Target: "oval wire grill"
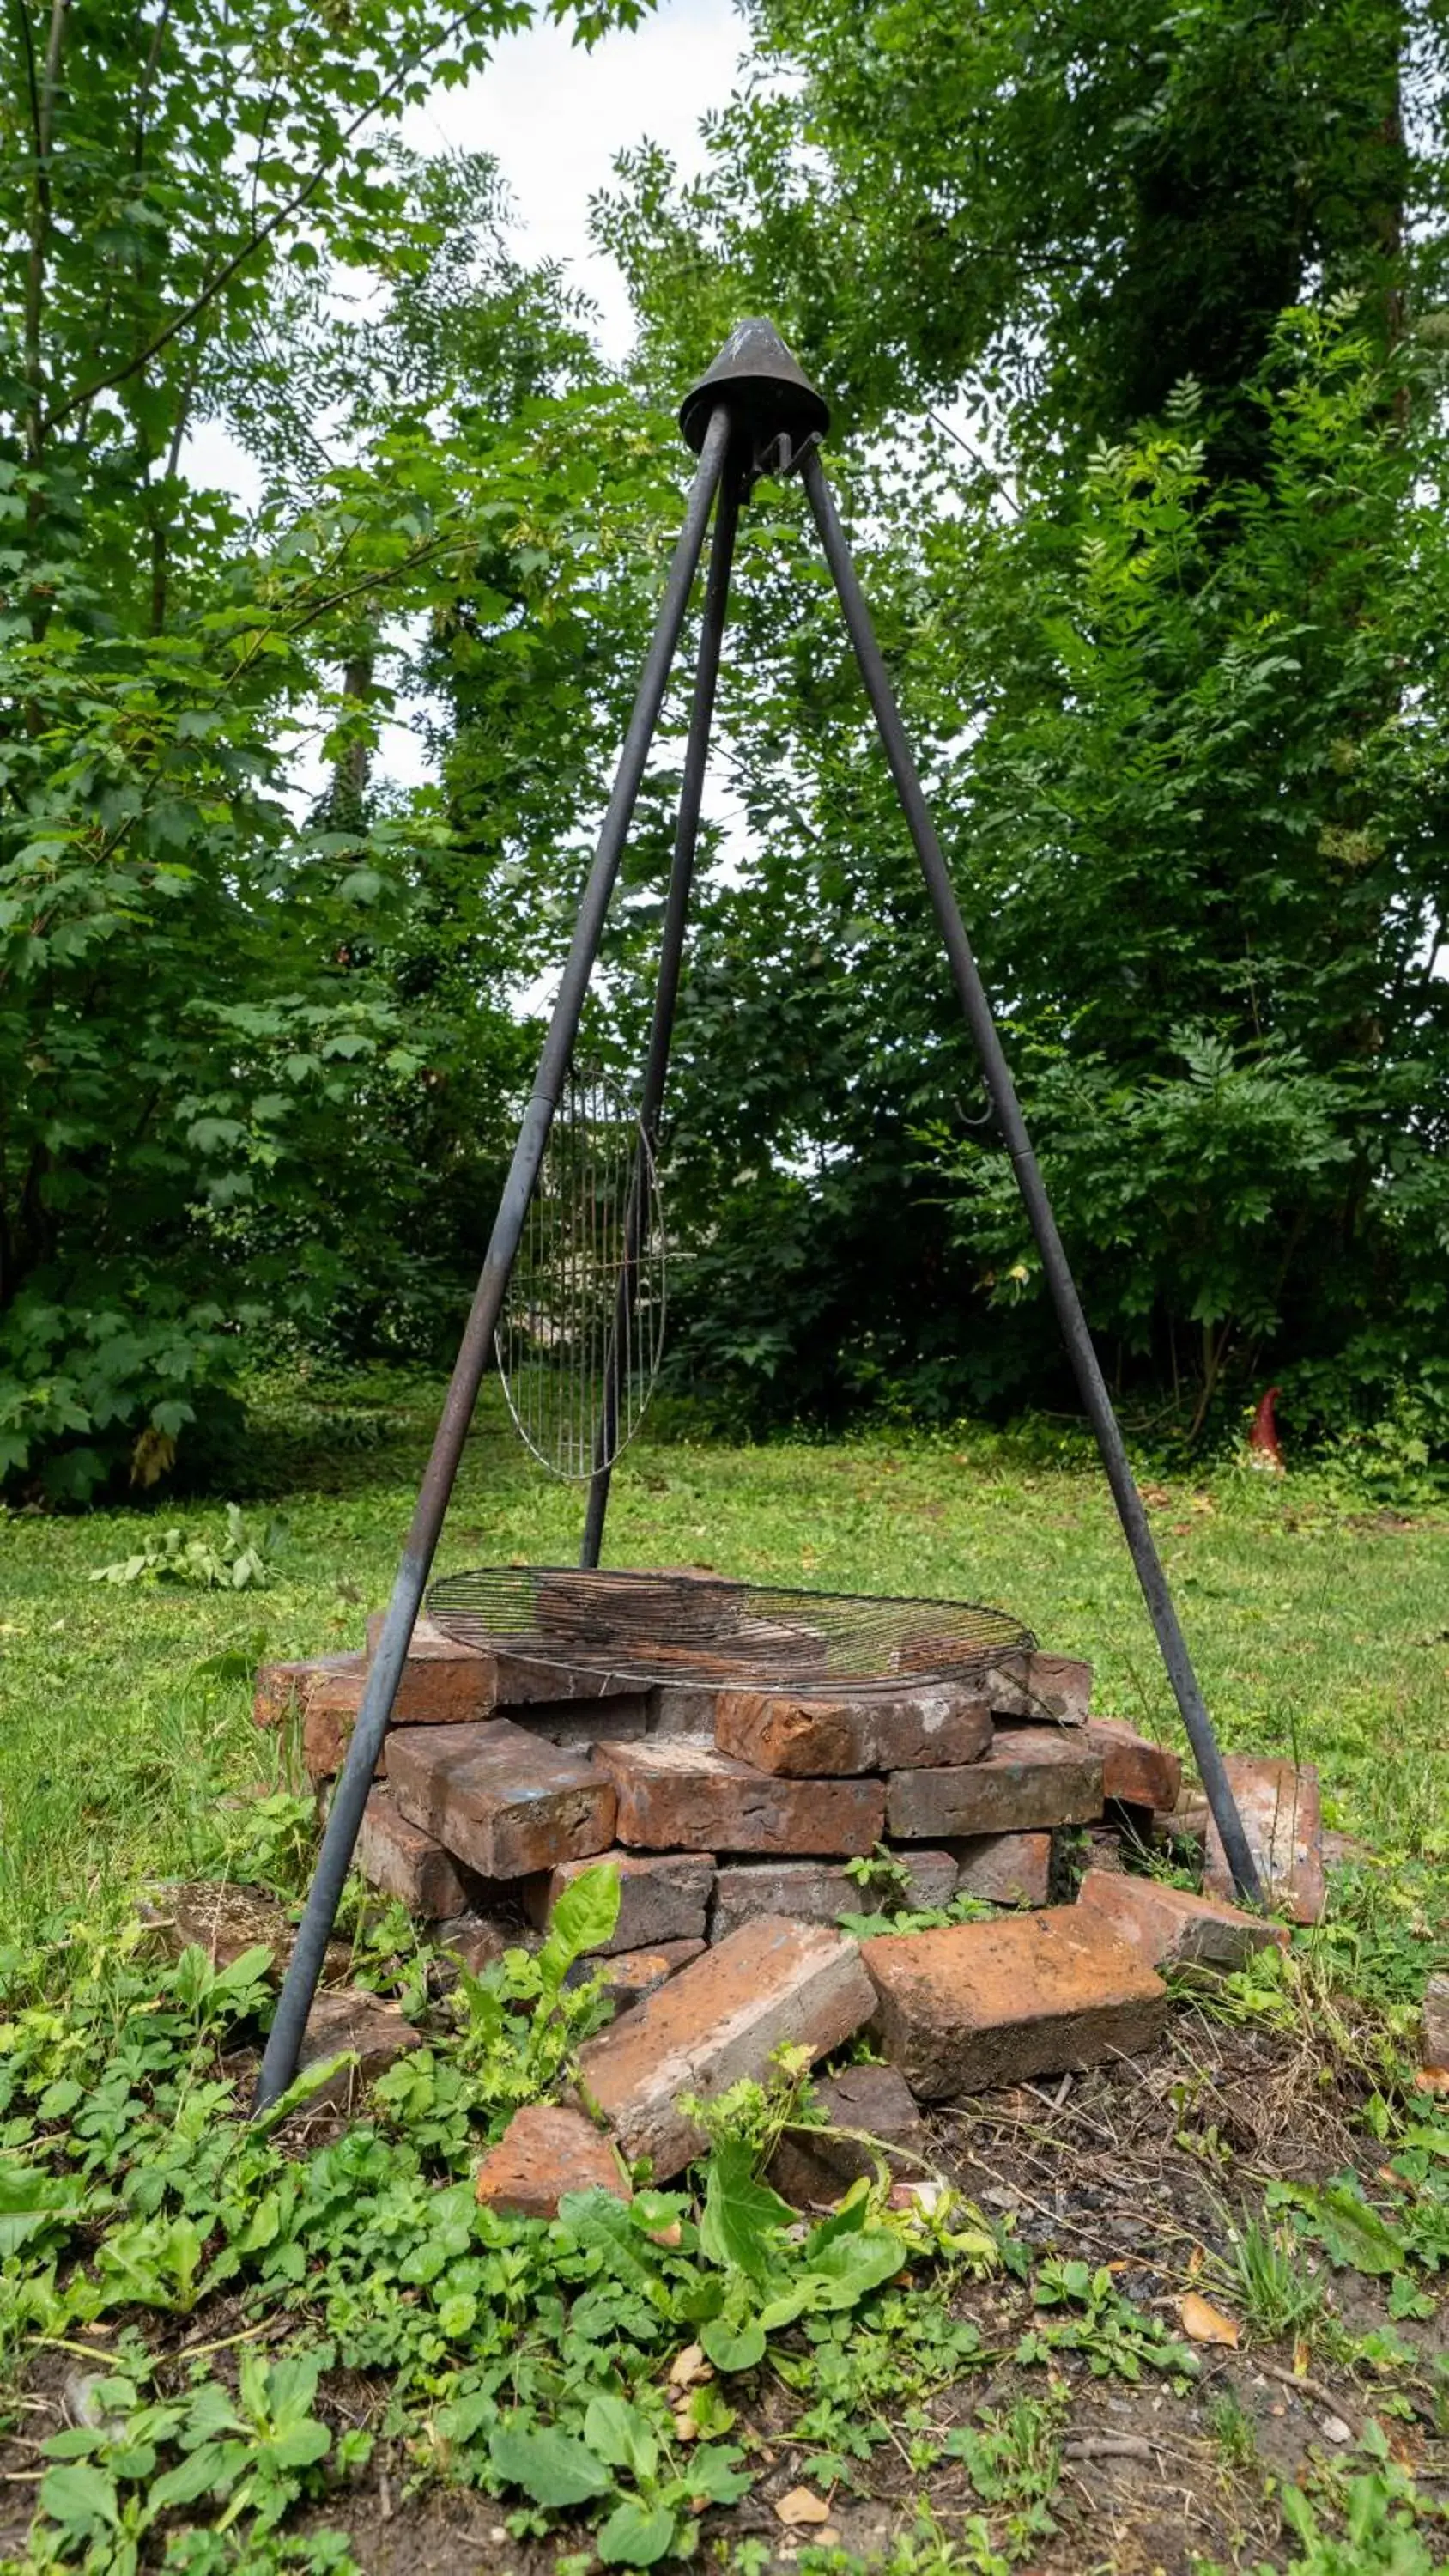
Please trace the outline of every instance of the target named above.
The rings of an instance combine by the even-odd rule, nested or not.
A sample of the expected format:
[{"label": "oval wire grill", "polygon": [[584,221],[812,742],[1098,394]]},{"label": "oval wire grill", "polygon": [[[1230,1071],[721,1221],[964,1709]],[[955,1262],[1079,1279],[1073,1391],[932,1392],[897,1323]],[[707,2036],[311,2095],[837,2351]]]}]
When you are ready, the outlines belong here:
[{"label": "oval wire grill", "polygon": [[665,1307],[665,1246],[658,1175],[643,1127],[610,1083],[598,1076],[570,1076],[552,1122],[494,1342],[500,1377],[513,1420],[526,1445],[547,1469],[565,1479],[582,1480],[613,1461],[636,1433],[654,1386],[662,1353]]},{"label": "oval wire grill", "polygon": [[479,1569],[442,1578],[427,1592],[427,1614],[447,1637],[515,1659],[647,1686],[663,1682],[769,1687],[805,1697],[848,1686],[856,1691],[974,1680],[1003,1655],[1029,1653],[1036,1642],[1030,1630],[1004,1611],[956,1601],[870,1598],[730,1581],[705,1575],[510,1567]]}]

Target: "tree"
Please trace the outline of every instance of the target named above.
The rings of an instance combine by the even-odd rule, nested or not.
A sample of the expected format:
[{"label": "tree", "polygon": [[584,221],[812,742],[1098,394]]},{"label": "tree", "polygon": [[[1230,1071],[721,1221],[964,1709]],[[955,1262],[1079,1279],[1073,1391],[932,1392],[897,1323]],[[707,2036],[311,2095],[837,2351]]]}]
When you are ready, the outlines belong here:
[{"label": "tree", "polygon": [[[462,79],[525,13],[511,0],[440,12],[421,0],[351,0],[346,10],[269,0],[239,21],[209,0],[71,11],[18,0],[0,28],[0,506],[6,525],[0,636],[0,1474],[64,1500],[122,1471],[145,1487],[221,1412],[246,1350],[336,1316],[365,1187],[418,1189],[406,1161],[409,1118],[460,1059],[517,1052],[506,994],[475,998],[466,1028],[408,994],[411,915],[440,837],[427,801],[301,825],[286,798],[288,735],[320,717],[329,759],[368,736],[386,708],[338,690],[360,633],[441,608],[481,541],[526,562],[525,525],[558,513],[542,558],[575,544],[576,495],[532,466],[549,401],[595,400],[598,378],[557,278],[525,275],[501,253],[494,174],[476,164],[430,173],[388,144],[386,124],[436,82]],[[188,475],[187,434],[204,417],[228,417],[267,467],[268,501],[255,527]],[[338,264],[369,274],[384,302],[376,324],[339,323],[329,285]],[[443,360],[436,327],[445,298],[466,303],[467,344]],[[409,404],[365,372],[383,358],[417,368]],[[589,8],[572,14],[586,36],[606,22]]]}]

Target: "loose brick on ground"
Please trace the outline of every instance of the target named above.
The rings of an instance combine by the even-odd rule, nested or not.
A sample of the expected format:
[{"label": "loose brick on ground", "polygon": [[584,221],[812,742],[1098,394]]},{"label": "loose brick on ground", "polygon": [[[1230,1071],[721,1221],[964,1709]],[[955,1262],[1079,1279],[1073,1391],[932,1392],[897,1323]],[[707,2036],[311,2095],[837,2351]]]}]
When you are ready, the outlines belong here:
[{"label": "loose brick on ground", "polygon": [[517,2111],[501,2138],[482,2159],[475,2176],[478,2201],[501,2212],[542,2219],[556,2217],[560,2199],[568,2193],[598,2188],[626,2201],[632,2194],[613,2146],[580,2111],[564,2106],[534,2103]]},{"label": "loose brick on ground", "polygon": [[388,1788],[380,1784],[370,1792],[360,1827],[355,1853],[355,1866],[372,1887],[405,1905],[415,1915],[434,1920],[462,1915],[470,1905],[470,1874],[463,1870],[442,1845],[402,1814]]},{"label": "loose brick on ground", "polygon": [[[716,1940],[757,1916],[769,1915],[834,1924],[844,1915],[886,1910],[881,1897],[843,1868],[828,1861],[785,1860],[725,1862],[717,1871],[711,1933]],[[948,1904],[956,1889],[957,1863],[949,1852],[913,1847],[892,1855],[906,1870],[906,1892],[902,1897],[893,1882],[889,1890],[890,1910],[903,1903],[917,1911]]]},{"label": "loose brick on ground", "polygon": [[[829,2127],[792,2129],[783,2135],[770,2162],[767,2179],[795,2206],[808,2209],[833,2201],[859,2176],[875,2174],[882,2151],[891,2170],[908,2177],[920,2174],[929,2150],[928,2134],[913,2095],[896,2069],[878,2062],[849,2067],[815,2083],[815,2105],[827,2113]],[[876,2142],[875,2150],[858,2136],[841,2135],[842,2130],[863,2133]]]},{"label": "loose brick on ground", "polygon": [[642,1849],[867,1855],[882,1836],[886,1792],[878,1780],[798,1781],[776,1778],[694,1740],[651,1739],[642,1744],[600,1743],[594,1757],[614,1782],[618,1795],[617,1828],[619,1842]]},{"label": "loose brick on ground", "polygon": [[1027,1831],[1094,1820],[1102,1812],[1102,1758],[1077,1735],[1062,1736],[1043,1726],[998,1727],[990,1752],[969,1765],[893,1772],[887,1782],[886,1821],[891,1834],[904,1840],[938,1841],[1006,1832]]},{"label": "loose brick on ground", "polygon": [[[1295,1766],[1291,1761],[1228,1755],[1224,1764],[1267,1901],[1301,1925],[1321,1921],[1326,1903],[1318,1774],[1312,1765]],[[1209,1820],[1204,1878],[1205,1891],[1230,1900],[1235,1893],[1221,1838]]]},{"label": "loose brick on ground", "polygon": [[1077,1903],[1100,1916],[1151,1968],[1192,1965],[1221,1970],[1238,1970],[1255,1949],[1288,1945],[1288,1930],[1227,1903],[1145,1877],[1091,1868],[1081,1881]]},{"label": "loose brick on ground", "polygon": [[861,1954],[879,1997],[872,2032],[919,2098],[937,2099],[1085,2067],[1117,2054],[1133,2055],[1153,2045],[1165,2026],[1168,1998],[1162,1981],[1102,1919],[1072,1905],[865,1942]]},{"label": "loose brick on ground", "polygon": [[1182,1786],[1182,1759],[1168,1748],[1154,1744],[1119,1719],[1093,1717],[1086,1724],[1086,1741],[1103,1759],[1103,1799],[1168,1813],[1176,1809]]},{"label": "loose brick on ground", "polygon": [[1052,1861],[1052,1835],[1047,1831],[998,1834],[954,1842],[950,1848],[958,1872],[954,1893],[1005,1905],[1045,1906],[1049,1898]]},{"label": "loose brick on ground", "polygon": [[842,2044],[870,2015],[875,1997],[855,1944],[821,1926],[762,1917],[746,1924],[668,1981],[614,2028],[584,2045],[580,2067],[589,2093],[611,2119],[630,2158],[649,2154],[660,2182],[677,2174],[703,2144],[702,2133],[676,2106],[685,2093],[711,2099],[741,2079],[765,2080],[774,2050],[785,2040],[806,2050],[812,2062]]},{"label": "loose brick on ground", "polygon": [[299,2050],[298,2071],[345,2051],[356,2051],[358,2062],[355,2068],[345,2068],[309,2099],[308,2110],[326,2106],[351,2108],[363,2090],[403,2054],[421,2045],[421,2037],[396,2008],[362,1988],[344,1987],[323,1990],[314,2001]]},{"label": "loose brick on ground", "polygon": [[527,1884],[522,1894],[529,1919],[544,1930],[559,1899],[582,1870],[607,1864],[617,1869],[621,1899],[615,1932],[603,1952],[616,1954],[656,1947],[662,1942],[704,1939],[715,1873],[712,1857],[701,1853],[638,1853],[612,1847],[590,1860],[565,1863]]},{"label": "loose brick on ground", "polygon": [[1424,2065],[1437,2068],[1449,2068],[1449,1976],[1437,1975],[1427,1979],[1422,2010],[1422,2052]]},{"label": "loose brick on ground", "polygon": [[993,1716],[982,1692],[947,1686],[833,1697],[805,1697],[755,1690],[722,1690],[716,1705],[714,1740],[721,1750],[779,1776],[832,1778],[921,1765],[958,1764],[976,1760],[991,1743]]},{"label": "loose brick on ground", "polygon": [[498,1717],[486,1724],[397,1730],[389,1741],[389,1779],[401,1813],[483,1877],[507,1880],[550,1868],[560,1861],[587,1857],[608,1847],[614,1834],[615,1800],[612,1782],[577,1753],[557,1748]]},{"label": "loose brick on ground", "polygon": [[537,1936],[514,1921],[496,1913],[471,1909],[438,1925],[435,1937],[439,1950],[475,1978],[511,1948],[537,1948]]}]

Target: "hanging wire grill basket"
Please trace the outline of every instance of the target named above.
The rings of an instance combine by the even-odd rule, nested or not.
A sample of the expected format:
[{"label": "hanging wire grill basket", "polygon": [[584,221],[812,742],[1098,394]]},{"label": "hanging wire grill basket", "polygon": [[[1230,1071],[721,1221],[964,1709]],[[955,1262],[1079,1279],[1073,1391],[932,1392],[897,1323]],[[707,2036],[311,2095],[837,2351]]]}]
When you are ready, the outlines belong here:
[{"label": "hanging wire grill basket", "polygon": [[513,1420],[527,1447],[550,1472],[569,1480],[587,1480],[600,1467],[612,1465],[639,1427],[658,1373],[664,1337],[666,1270],[662,1201],[654,1158],[641,1123],[606,1078],[571,1074],[555,1113],[495,1337],[499,1374]]},{"label": "hanging wire grill basket", "polygon": [[470,1570],[438,1580],[427,1595],[427,1615],[452,1640],[528,1663],[646,1686],[665,1682],[785,1689],[798,1696],[977,1680],[1004,1657],[1030,1652],[1036,1640],[1022,1623],[998,1609],[949,1600],[880,1599],[728,1581],[711,1576],[664,1572],[586,1572],[571,1568],[507,1567]]}]

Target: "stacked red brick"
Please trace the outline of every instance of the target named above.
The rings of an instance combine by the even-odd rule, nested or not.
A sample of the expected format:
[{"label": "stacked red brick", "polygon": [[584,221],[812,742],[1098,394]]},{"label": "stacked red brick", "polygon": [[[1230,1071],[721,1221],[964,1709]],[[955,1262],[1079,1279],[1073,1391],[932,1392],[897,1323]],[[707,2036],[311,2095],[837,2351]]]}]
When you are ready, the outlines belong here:
[{"label": "stacked red brick", "polygon": [[[959,1893],[1014,1907],[1048,1902],[1054,1832],[1093,1823],[1109,1800],[1170,1809],[1181,1785],[1177,1758],[1089,1710],[1090,1668],[1058,1656],[1007,1654],[971,1684],[912,1684],[819,1696],[776,1690],[662,1684],[645,1691],[456,1644],[422,1621],[413,1642],[359,1847],[359,1867],[374,1884],[434,1921],[511,1901],[538,1927],[572,1869],[606,1856],[619,1866],[623,1890],[616,1953],[722,1938],[762,1914],[829,1923],[886,1907],[941,1908]],[[255,1700],[258,1722],[295,1726],[308,1772],[321,1784],[338,1770],[366,1680],[369,1652],[263,1669]],[[874,1891],[846,1866],[886,1847],[893,1865]]]}]

